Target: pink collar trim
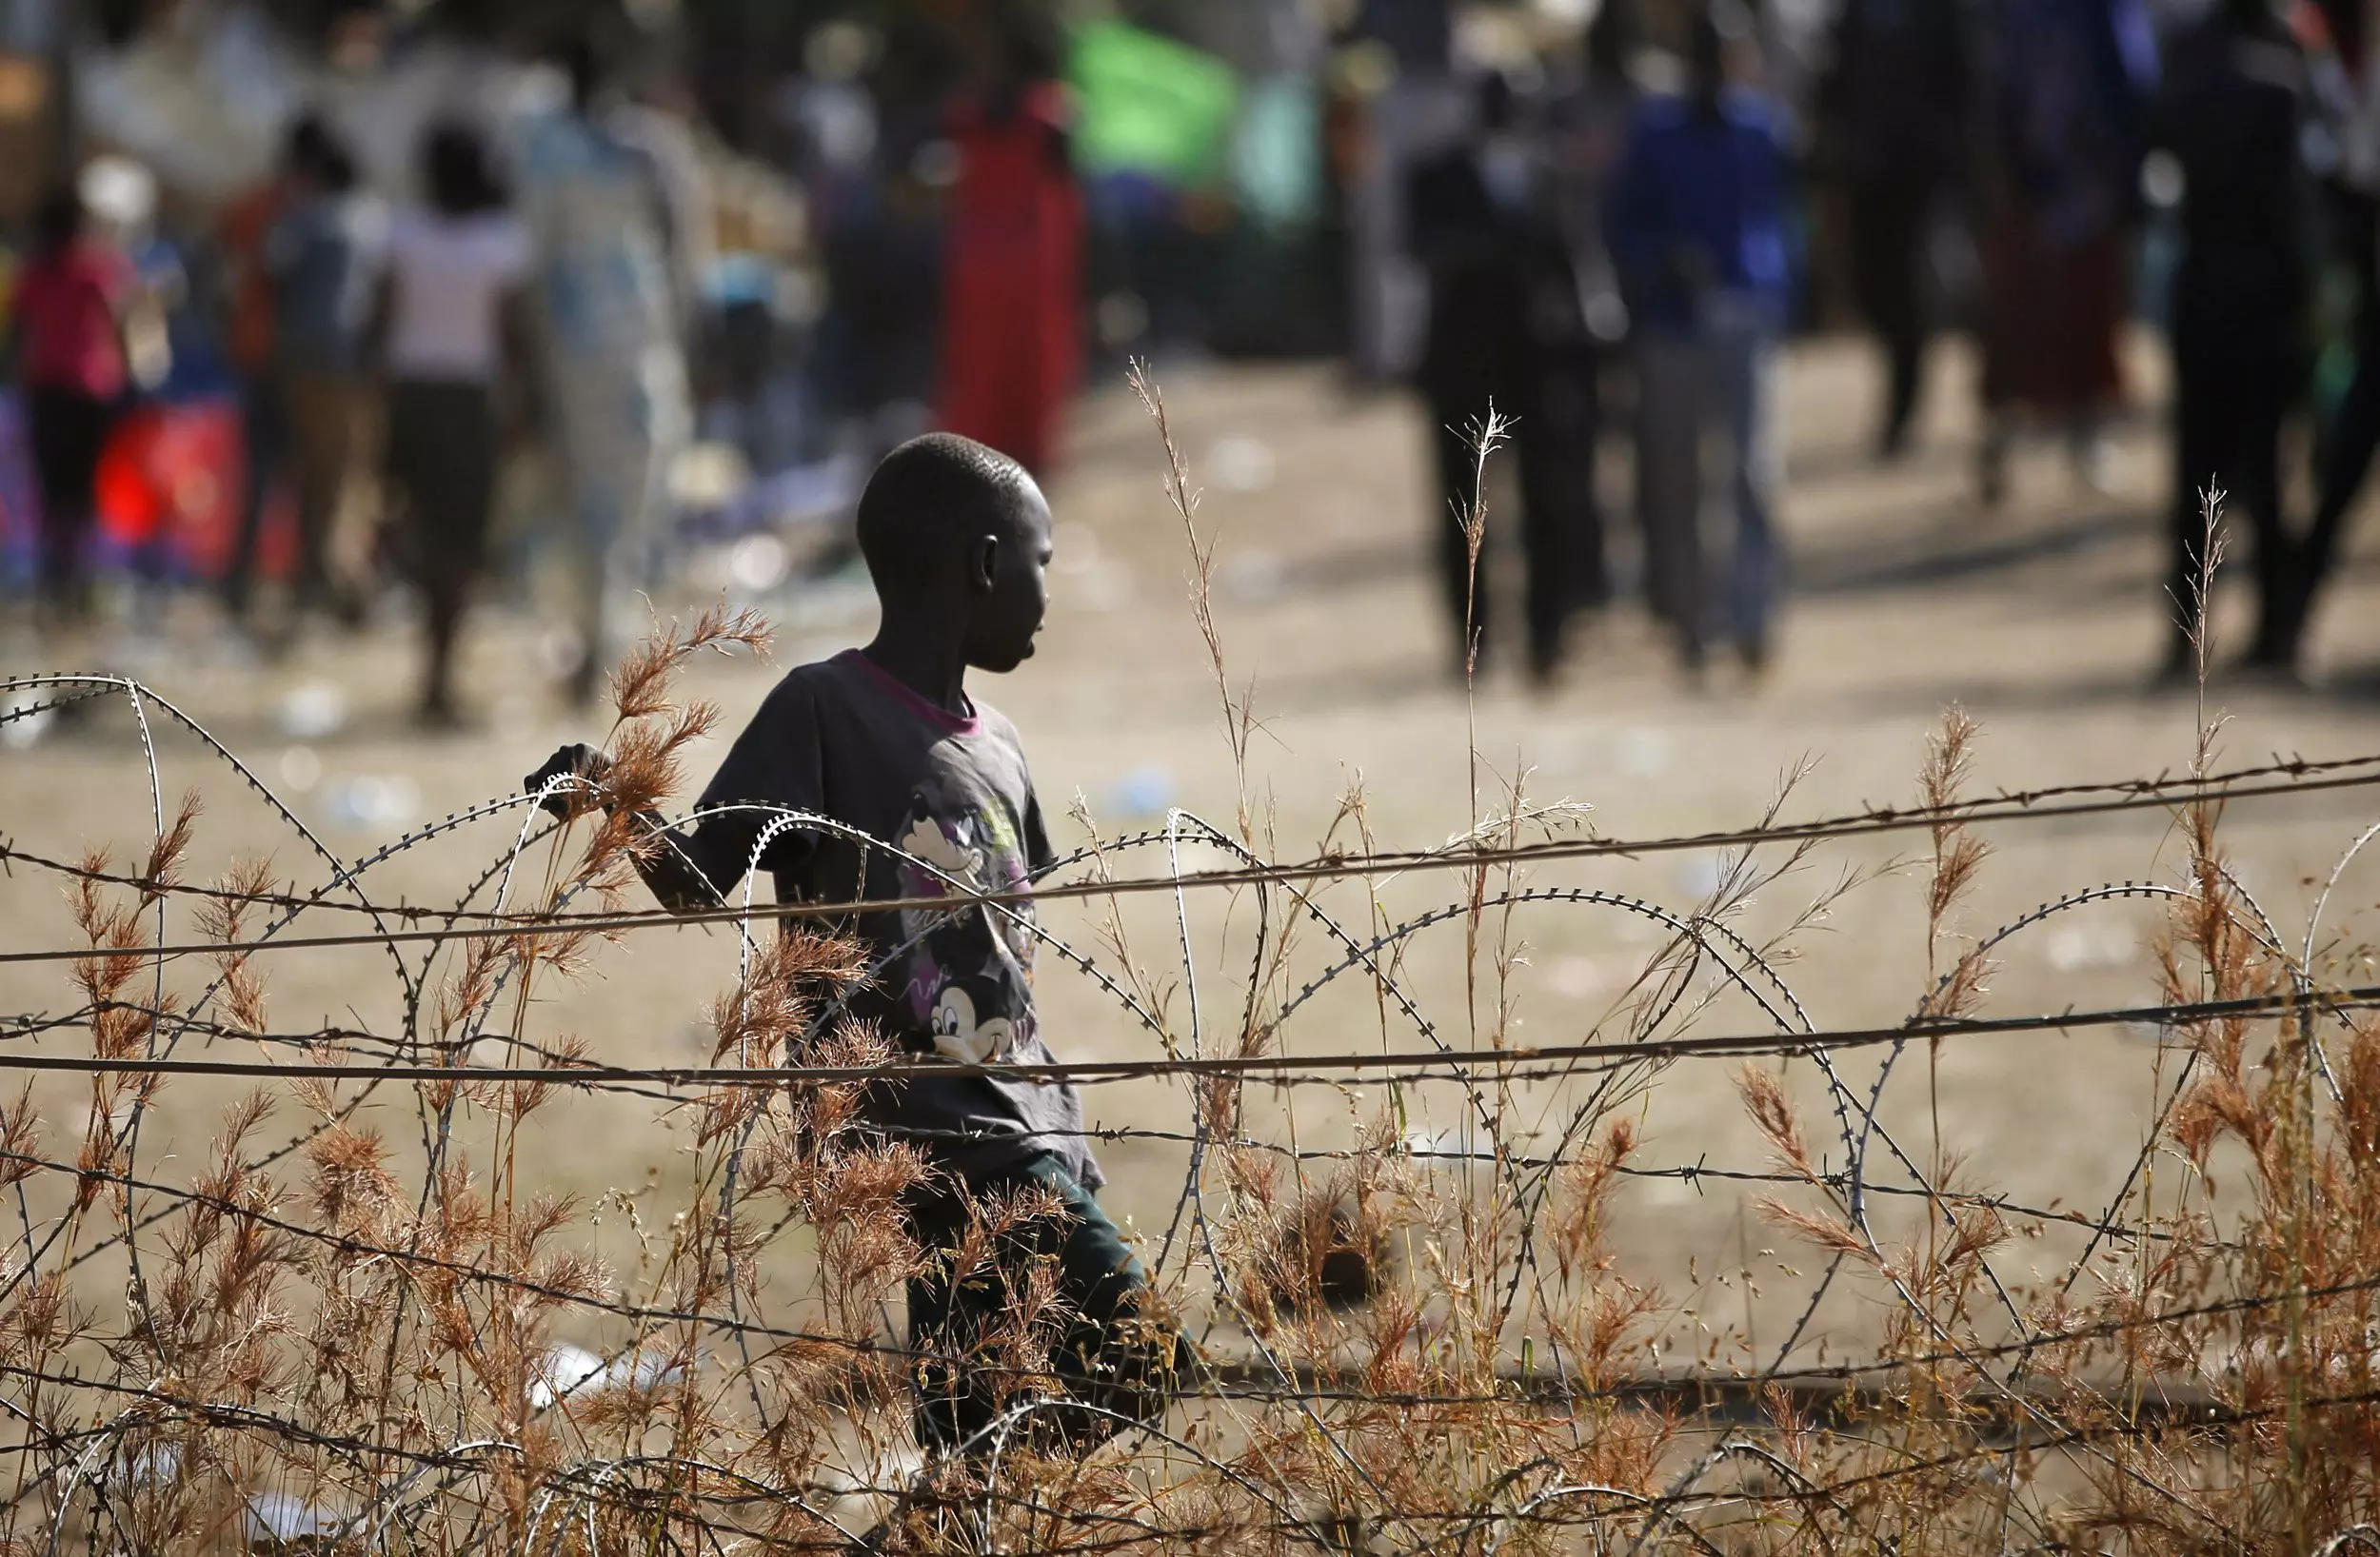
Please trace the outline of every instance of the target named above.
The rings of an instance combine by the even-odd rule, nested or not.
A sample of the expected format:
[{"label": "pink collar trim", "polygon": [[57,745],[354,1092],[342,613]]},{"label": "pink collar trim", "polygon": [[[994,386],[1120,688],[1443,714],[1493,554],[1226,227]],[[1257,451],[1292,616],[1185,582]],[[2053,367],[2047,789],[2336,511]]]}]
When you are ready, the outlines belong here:
[{"label": "pink collar trim", "polygon": [[[843,650],[835,660],[855,665],[883,691],[921,718],[955,735],[971,735],[980,728],[980,715],[972,712],[962,719],[929,700],[871,660],[859,648]],[[970,698],[969,706],[972,711],[975,706]]]}]

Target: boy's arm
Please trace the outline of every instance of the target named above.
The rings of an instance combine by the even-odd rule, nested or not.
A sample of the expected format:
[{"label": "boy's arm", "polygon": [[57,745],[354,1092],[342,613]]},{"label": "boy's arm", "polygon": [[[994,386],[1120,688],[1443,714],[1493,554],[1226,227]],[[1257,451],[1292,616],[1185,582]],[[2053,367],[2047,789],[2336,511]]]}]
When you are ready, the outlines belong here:
[{"label": "boy's arm", "polygon": [[[722,906],[744,877],[758,829],[733,815],[713,817],[691,832],[672,827],[658,811],[644,809],[634,813],[640,839],[653,838],[656,846],[637,849],[632,857],[640,876],[662,907],[672,913],[690,913]],[[574,798],[591,788],[608,815],[616,811],[603,797],[603,780],[611,764],[608,756],[581,742],[561,746],[543,767],[523,779],[525,793],[541,796],[541,808],[560,818],[571,815]],[[566,775],[584,780],[584,784],[548,786]]]},{"label": "boy's arm", "polygon": [[[785,813],[825,813],[822,745],[816,710],[806,689],[790,677],[765,701],[734,743],[697,806],[698,823],[690,829],[671,827],[658,812],[638,808],[636,838],[652,842],[635,853],[638,872],[663,906],[675,914],[724,906],[751,870],[763,865],[780,871],[793,866],[816,840],[808,830],[783,826]],[[609,813],[616,810],[604,781],[611,760],[596,749],[576,743],[562,748],[524,784],[550,812],[567,816],[574,798],[588,794]],[[542,793],[565,774],[588,782]]]},{"label": "boy's arm", "polygon": [[1027,868],[1037,879],[1056,859],[1056,853],[1048,838],[1045,821],[1037,792],[1029,791],[1023,829]]}]

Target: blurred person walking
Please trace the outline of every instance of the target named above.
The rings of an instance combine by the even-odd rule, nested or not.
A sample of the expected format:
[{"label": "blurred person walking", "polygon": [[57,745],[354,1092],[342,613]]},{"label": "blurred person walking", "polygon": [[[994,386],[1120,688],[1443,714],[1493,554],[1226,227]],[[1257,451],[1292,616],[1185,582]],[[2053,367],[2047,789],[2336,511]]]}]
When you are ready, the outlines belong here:
[{"label": "blurred person walking", "polygon": [[483,138],[467,126],[449,122],[432,128],[422,144],[420,174],[427,204],[398,212],[388,236],[382,355],[388,381],[387,476],[404,525],[405,552],[426,600],[426,660],[418,717],[430,727],[453,727],[462,719],[453,686],[454,649],[485,553],[501,447],[497,393],[507,357],[524,357],[519,294],[532,268],[528,231],[508,208]]},{"label": "blurred person walking", "polygon": [[2018,416],[2027,409],[2064,431],[2077,475],[2097,489],[2110,483],[2101,424],[2123,387],[2117,347],[2127,299],[2126,269],[2148,104],[2157,74],[2155,41],[2141,0],[1993,0],[1984,49],[1982,175],[1977,215],[1984,280],[1984,365],[1981,396],[1988,423],[1979,456],[1979,493],[1988,506],[2005,496],[2007,464]]},{"label": "blurred person walking", "polygon": [[671,209],[662,174],[636,138],[614,128],[598,98],[604,83],[592,46],[577,39],[561,60],[569,86],[565,104],[524,125],[515,150],[521,207],[533,246],[532,289],[544,374],[543,404],[570,497],[581,581],[580,660],[568,685],[575,701],[591,700],[611,654],[606,617],[614,598],[651,575],[662,536],[670,466],[692,434],[684,352],[684,317],[673,282]]},{"label": "blurred person walking", "polygon": [[1083,204],[1071,163],[1055,51],[1021,24],[999,29],[988,43],[978,91],[956,107],[949,130],[960,154],[958,177],[949,198],[944,256],[940,426],[1008,454],[1038,478],[1047,478],[1055,455],[1063,407],[1076,387],[1081,366]]},{"label": "blurred person walking", "polygon": [[1572,514],[1570,543],[1574,606],[1592,610],[1608,603],[1612,594],[1597,455],[1603,426],[1604,380],[1628,334],[1628,313],[1604,227],[1604,210],[1627,144],[1628,127],[1640,96],[1629,73],[1630,57],[1638,46],[1640,23],[1633,0],[1604,0],[1582,35],[1572,80],[1556,88],[1548,106],[1546,140],[1554,215],[1567,256],[1578,327],[1554,351],[1546,390],[1546,423],[1568,448],[1561,490]]},{"label": "blurred person walking", "polygon": [[2342,66],[2339,164],[2323,188],[2326,229],[2339,271],[2351,283],[2352,375],[2330,413],[2315,447],[2316,506],[2282,581],[2277,617],[2258,641],[2264,667],[2294,673],[2302,664],[2305,636],[2353,507],[2380,445],[2380,34],[2365,0],[2330,0],[2319,8],[2335,59]]},{"label": "blurred person walking", "polygon": [[1832,66],[1821,81],[1817,105],[1818,160],[1824,174],[1837,182],[1845,213],[1852,283],[1857,305],[1883,352],[1888,388],[1876,444],[1879,458],[1890,461],[1905,451],[1919,403],[1934,302],[1929,294],[1930,241],[1935,218],[1960,187],[1970,156],[1970,62],[1961,0],[1847,0],[1834,28]]},{"label": "blurred person walking", "polygon": [[1520,484],[1521,534],[1527,559],[1526,616],[1531,674],[1541,682],[1553,677],[1562,659],[1565,625],[1577,591],[1573,563],[1580,499],[1591,500],[1575,468],[1581,419],[1575,384],[1561,383],[1585,335],[1577,275],[1555,211],[1543,147],[1525,123],[1515,89],[1502,73],[1489,72],[1479,83],[1475,128],[1463,144],[1415,166],[1405,198],[1413,252],[1429,275],[1429,324],[1417,380],[1431,418],[1440,512],[1436,522],[1445,600],[1458,642],[1457,671],[1467,678],[1488,642],[1492,589],[1484,557],[1475,564],[1467,525],[1474,509],[1478,461],[1474,436],[1491,411],[1510,420]]},{"label": "blurred person walking", "polygon": [[125,329],[139,288],[132,266],[117,248],[95,233],[81,194],[70,183],[47,195],[36,217],[32,251],[14,282],[11,345],[26,412],[41,510],[40,597],[55,626],[73,624],[88,614],[89,601],[85,553],[95,517],[95,475],[111,429],[132,384]]},{"label": "blurred person walking", "polygon": [[[1655,609],[1675,630],[1682,664],[1698,676],[1713,640],[1725,637],[1755,674],[1768,662],[1783,562],[1775,513],[1777,463],[1775,376],[1789,279],[1782,222],[1784,167],[1773,110],[1763,96],[1730,82],[1734,54],[1748,45],[1749,30],[1723,1],[1692,17],[1686,94],[1648,99],[1637,110],[1609,215],[1610,242],[1628,295],[1638,376],[1637,493]],[[1734,524],[1723,571],[1705,561],[1705,444],[1716,450]]]},{"label": "blurred person walking", "polygon": [[378,201],[359,190],[357,169],[348,152],[325,132],[291,168],[290,198],[268,232],[263,255],[273,302],[271,368],[286,426],[297,501],[297,554],[293,599],[300,610],[324,610],[351,625],[361,621],[365,600],[363,582],[340,558],[341,541],[355,534],[359,483],[367,471],[379,416],[377,388],[367,369],[368,338],[387,240],[387,213]]},{"label": "blurred person walking", "polygon": [[1454,11],[1449,0],[1359,0],[1342,43],[1339,75],[1355,106],[1340,160],[1346,219],[1351,363],[1358,379],[1373,384],[1394,384],[1413,371],[1426,345],[1427,281],[1423,262],[1412,247],[1412,224],[1405,201],[1416,163],[1459,141],[1467,107],[1454,70]]},{"label": "blurred person walking", "polygon": [[2206,531],[2201,494],[2225,488],[2227,518],[2246,513],[2251,522],[2259,610],[2251,664],[2285,665],[2285,589],[2291,552],[2283,518],[2280,443],[2284,419],[2308,382],[2305,327],[2317,246],[2316,193],[2300,151],[2311,102],[2304,52],[2269,0],[2223,0],[2215,12],[2176,37],[2152,125],[2152,139],[2173,153],[2183,172],[2182,238],[2171,325],[2176,392],[2171,566],[2166,587],[2173,630],[2159,679],[2186,682],[2195,672],[2193,642]]},{"label": "blurred person walking", "polygon": [[279,164],[267,179],[228,206],[219,225],[219,247],[225,263],[225,342],[239,385],[246,485],[238,529],[220,586],[226,608],[235,619],[244,616],[249,603],[264,517],[288,451],[288,419],[275,365],[275,283],[267,260],[268,239],[287,209],[296,201],[307,168],[317,166],[332,149],[327,127],[318,115],[307,112],[294,121],[287,132]]}]

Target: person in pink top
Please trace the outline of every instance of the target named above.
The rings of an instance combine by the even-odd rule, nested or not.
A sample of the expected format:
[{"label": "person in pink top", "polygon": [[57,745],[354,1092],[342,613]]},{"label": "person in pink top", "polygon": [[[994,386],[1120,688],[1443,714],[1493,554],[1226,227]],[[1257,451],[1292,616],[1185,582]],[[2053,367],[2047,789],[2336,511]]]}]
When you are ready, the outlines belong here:
[{"label": "person in pink top", "polygon": [[13,329],[18,381],[23,391],[41,507],[41,583],[45,601],[65,620],[79,617],[88,605],[83,552],[93,517],[95,474],[115,416],[131,384],[121,323],[138,284],[129,261],[113,246],[88,230],[87,211],[71,185],[47,198],[37,219],[34,250],[19,273],[14,292]]}]

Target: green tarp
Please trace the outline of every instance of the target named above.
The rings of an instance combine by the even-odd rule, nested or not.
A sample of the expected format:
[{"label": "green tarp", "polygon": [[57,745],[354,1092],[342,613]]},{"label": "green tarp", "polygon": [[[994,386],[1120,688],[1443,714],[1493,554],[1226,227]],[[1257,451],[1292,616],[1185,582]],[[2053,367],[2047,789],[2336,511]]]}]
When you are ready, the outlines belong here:
[{"label": "green tarp", "polygon": [[1072,39],[1069,75],[1080,103],[1075,143],[1079,165],[1087,172],[1137,171],[1178,185],[1202,184],[1220,177],[1237,109],[1238,87],[1233,71],[1221,61],[1178,42],[1120,22],[1102,21],[1080,28]]}]

